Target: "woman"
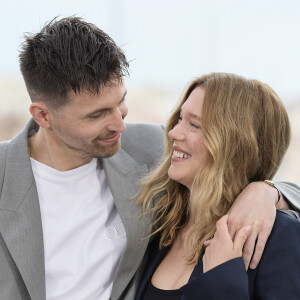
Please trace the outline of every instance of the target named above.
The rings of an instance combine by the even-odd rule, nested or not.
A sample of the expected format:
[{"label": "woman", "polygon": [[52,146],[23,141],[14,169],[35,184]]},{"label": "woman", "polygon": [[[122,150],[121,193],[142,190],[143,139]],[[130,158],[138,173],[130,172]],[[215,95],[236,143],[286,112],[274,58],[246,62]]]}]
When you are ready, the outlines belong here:
[{"label": "woman", "polygon": [[[279,97],[269,86],[256,80],[249,80],[233,74],[213,73],[194,80],[188,88],[182,100],[170,118],[166,128],[168,139],[166,143],[166,158],[162,165],[152,172],[146,180],[144,189],[139,198],[145,213],[153,213],[155,217],[156,236],[151,245],[150,259],[137,295],[137,300],[190,299],[300,299],[300,222],[281,212],[277,213],[275,224],[258,268],[247,272],[241,257],[242,249],[250,228],[242,228],[232,240],[228,232],[227,216],[225,215],[240,192],[251,182],[272,179],[277,170],[288,147],[290,139],[290,126],[286,111]],[[151,208],[152,199],[156,201],[155,207]]]}]

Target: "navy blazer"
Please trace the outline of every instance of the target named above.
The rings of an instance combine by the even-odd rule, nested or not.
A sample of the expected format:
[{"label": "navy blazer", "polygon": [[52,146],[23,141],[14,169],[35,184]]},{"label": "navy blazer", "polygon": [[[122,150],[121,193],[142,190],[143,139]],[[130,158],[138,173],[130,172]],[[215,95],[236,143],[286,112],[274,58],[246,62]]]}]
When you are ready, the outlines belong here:
[{"label": "navy blazer", "polygon": [[[243,258],[239,257],[226,262],[203,274],[202,258],[194,269],[187,284],[180,288],[182,295],[181,300],[193,299],[206,300],[251,300],[255,299],[266,300],[300,300],[300,221],[282,212],[277,212],[275,223],[272,231],[267,243],[261,260],[257,268],[253,270],[249,269],[247,273],[244,266]],[[168,248],[158,249],[158,238],[155,238],[149,246],[150,256],[136,296],[136,300],[141,300],[147,286],[154,272],[167,253]]]}]

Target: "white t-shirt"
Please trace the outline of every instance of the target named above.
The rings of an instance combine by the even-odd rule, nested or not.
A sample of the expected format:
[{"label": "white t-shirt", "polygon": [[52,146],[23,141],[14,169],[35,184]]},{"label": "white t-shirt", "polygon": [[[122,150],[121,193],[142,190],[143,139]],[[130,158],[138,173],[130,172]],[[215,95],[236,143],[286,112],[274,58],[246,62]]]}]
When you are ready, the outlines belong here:
[{"label": "white t-shirt", "polygon": [[75,169],[63,172],[58,171],[31,158],[32,168],[36,183],[40,203],[43,231],[45,258],[46,300],[106,300],[110,298],[113,280],[121,255],[126,245],[126,235],[125,230],[106,179],[105,172],[97,159],[93,159],[90,163]]}]

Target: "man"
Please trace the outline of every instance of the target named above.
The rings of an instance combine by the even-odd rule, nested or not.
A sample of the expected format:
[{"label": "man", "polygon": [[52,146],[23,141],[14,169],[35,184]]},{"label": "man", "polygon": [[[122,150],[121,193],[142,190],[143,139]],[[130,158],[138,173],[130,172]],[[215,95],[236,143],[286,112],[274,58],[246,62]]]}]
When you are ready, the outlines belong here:
[{"label": "man", "polygon": [[[2,188],[0,202],[0,299],[73,299],[133,299],[142,270],[137,271],[145,254],[149,238],[145,238],[151,229],[151,218],[141,218],[141,209],[134,204],[140,178],[158,163],[163,151],[162,129],[160,125],[128,124],[127,132],[123,121],[127,114],[126,93],[123,78],[127,73],[128,65],[125,56],[109,36],[93,25],[73,17],[49,23],[37,35],[27,36],[20,55],[20,67],[31,99],[30,112],[33,118],[19,134],[9,142],[0,144],[0,184]],[[254,259],[258,260],[270,230],[259,230],[263,226],[271,227],[275,215],[276,189],[264,183],[251,184],[242,194],[231,211],[231,231],[232,235],[245,221],[253,225],[254,230],[248,246],[248,260],[251,255],[257,235],[259,248]],[[299,192],[296,187],[281,184],[279,189],[298,207]],[[281,194],[279,204],[285,205]],[[257,213],[255,205],[261,205]],[[255,194],[259,200],[252,199]]]}]

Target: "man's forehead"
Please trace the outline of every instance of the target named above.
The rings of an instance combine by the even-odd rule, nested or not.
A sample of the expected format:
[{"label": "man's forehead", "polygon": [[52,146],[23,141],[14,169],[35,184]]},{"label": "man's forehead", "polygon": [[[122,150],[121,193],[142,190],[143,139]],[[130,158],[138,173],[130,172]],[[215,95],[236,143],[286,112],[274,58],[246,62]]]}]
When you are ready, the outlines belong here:
[{"label": "man's forehead", "polygon": [[70,95],[74,95],[86,93],[95,94],[100,94],[105,93],[111,90],[118,88],[120,89],[125,88],[124,81],[125,80],[113,80],[109,82],[104,84],[100,84],[97,86],[81,86],[80,90],[77,90],[75,93],[73,89],[70,89],[69,91]]},{"label": "man's forehead", "polygon": [[110,109],[117,106],[124,98],[127,92],[127,91],[124,85],[119,85],[117,86],[109,86],[103,88],[100,93],[93,93],[87,90],[84,90],[79,93],[71,93],[69,100],[65,107],[66,111],[68,111],[73,114],[73,113],[79,116],[83,116],[94,112],[103,109]]},{"label": "man's forehead", "polygon": [[124,97],[123,96],[127,91],[124,85],[125,84],[120,85],[108,86],[104,86],[99,89],[99,91],[92,91],[85,89],[82,90],[76,93],[73,90],[69,92],[68,96],[69,100],[70,103],[80,101],[78,102],[85,101],[96,101],[103,100],[101,101],[118,100],[114,98]]}]

